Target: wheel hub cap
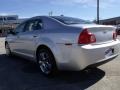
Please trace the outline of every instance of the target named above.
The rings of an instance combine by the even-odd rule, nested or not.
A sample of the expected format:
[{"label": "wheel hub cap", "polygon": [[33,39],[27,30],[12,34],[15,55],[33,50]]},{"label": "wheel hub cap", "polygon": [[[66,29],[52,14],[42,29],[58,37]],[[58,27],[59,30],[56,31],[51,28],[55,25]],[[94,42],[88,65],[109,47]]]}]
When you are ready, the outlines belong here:
[{"label": "wheel hub cap", "polygon": [[45,52],[41,52],[39,55],[39,65],[43,73],[44,71],[45,74],[49,74],[51,70],[51,66],[52,66],[50,62],[49,61],[49,55]]}]

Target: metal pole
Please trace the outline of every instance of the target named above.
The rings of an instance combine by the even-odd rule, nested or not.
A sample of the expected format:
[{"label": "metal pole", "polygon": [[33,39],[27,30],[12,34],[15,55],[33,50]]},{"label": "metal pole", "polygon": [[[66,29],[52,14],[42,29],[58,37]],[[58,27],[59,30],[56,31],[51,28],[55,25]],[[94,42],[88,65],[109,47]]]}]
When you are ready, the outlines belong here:
[{"label": "metal pole", "polygon": [[99,24],[99,0],[97,0],[97,24]]},{"label": "metal pole", "polygon": [[52,16],[53,14],[53,12],[51,10],[49,13],[49,16]]},{"label": "metal pole", "polygon": [[53,13],[51,10],[51,15],[52,17]]}]

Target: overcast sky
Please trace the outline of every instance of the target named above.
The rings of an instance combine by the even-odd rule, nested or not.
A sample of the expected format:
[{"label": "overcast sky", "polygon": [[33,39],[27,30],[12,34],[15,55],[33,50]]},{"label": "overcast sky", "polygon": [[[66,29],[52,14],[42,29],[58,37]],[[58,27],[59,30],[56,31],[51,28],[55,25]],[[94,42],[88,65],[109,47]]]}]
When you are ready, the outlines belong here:
[{"label": "overcast sky", "polygon": [[[1,0],[0,3],[0,15],[7,15],[16,14],[23,18],[24,17],[30,17],[40,15],[49,15],[47,14],[51,11],[53,11],[53,15],[60,15],[62,14],[66,16],[71,16],[80,18],[88,20],[91,20],[96,19],[96,0]],[[120,0],[100,0],[100,19],[104,19],[114,17],[120,16]]]}]

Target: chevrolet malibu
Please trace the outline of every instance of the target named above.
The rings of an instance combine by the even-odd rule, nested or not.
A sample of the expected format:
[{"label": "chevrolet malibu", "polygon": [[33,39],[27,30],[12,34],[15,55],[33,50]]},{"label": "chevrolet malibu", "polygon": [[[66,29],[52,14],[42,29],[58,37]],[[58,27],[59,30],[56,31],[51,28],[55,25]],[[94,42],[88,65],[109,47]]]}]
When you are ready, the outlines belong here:
[{"label": "chevrolet malibu", "polygon": [[118,56],[120,43],[117,37],[115,30],[116,28],[112,26],[101,25],[97,25],[81,19],[63,16],[38,16],[29,19],[20,24],[14,31],[10,31],[7,37],[6,36],[5,44],[6,52],[7,56],[16,55],[35,61],[38,65],[43,74],[47,75],[51,75],[55,73],[58,70],[70,70],[79,71],[91,66],[95,66],[96,67],[113,59]]}]

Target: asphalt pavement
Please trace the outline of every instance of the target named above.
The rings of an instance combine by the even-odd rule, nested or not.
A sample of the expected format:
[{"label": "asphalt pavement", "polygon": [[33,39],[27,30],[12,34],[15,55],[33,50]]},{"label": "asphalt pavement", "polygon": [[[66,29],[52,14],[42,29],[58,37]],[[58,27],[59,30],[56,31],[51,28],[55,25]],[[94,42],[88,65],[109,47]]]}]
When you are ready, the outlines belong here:
[{"label": "asphalt pavement", "polygon": [[5,55],[4,42],[4,38],[1,38],[0,41],[0,90],[86,90],[120,90],[120,56],[119,56],[115,59],[112,61],[97,68],[92,69],[87,72],[82,72],[64,71],[59,71],[61,72],[57,75],[53,77],[46,77],[43,75],[42,74],[34,62],[22,58],[16,57],[8,57]]}]

